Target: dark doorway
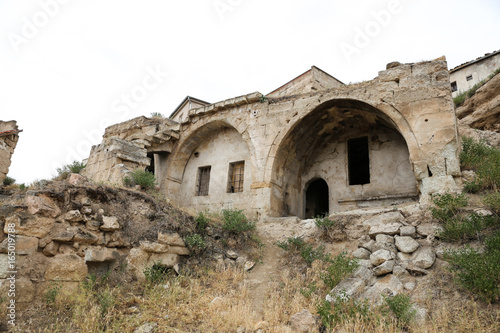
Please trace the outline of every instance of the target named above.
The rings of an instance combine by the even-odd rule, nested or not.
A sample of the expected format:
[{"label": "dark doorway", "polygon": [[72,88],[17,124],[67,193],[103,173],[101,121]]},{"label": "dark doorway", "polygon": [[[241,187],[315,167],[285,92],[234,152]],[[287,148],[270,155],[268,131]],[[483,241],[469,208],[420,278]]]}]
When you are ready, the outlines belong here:
[{"label": "dark doorway", "polygon": [[155,158],[154,153],[147,153],[147,157],[150,158],[150,165],[146,167],[146,171],[151,172],[149,173],[155,174]]},{"label": "dark doorway", "polygon": [[349,181],[349,185],[359,185],[366,184],[370,183],[370,173],[369,156],[368,137],[363,137],[359,138],[353,139],[348,140],[348,159]]},{"label": "dark doorway", "polygon": [[319,216],[325,216],[329,214],[329,191],[328,186],[325,180],[321,179],[317,179],[309,184],[306,191],[306,195],[305,216],[306,219],[313,218]]}]

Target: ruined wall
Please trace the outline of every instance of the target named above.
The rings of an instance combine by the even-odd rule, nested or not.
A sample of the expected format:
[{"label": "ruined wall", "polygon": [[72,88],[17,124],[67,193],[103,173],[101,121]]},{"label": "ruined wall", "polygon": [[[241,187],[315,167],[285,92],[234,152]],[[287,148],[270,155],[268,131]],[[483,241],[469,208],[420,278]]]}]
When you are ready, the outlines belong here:
[{"label": "ruined wall", "polygon": [[[249,158],[249,149],[239,133],[233,128],[225,127],[216,132],[208,134],[203,142],[197,147],[192,155],[189,159],[186,166],[178,200],[178,203],[184,207],[189,207],[195,211],[219,211],[223,208],[228,209],[245,209],[251,207],[251,203],[252,199],[250,187],[252,183],[251,168],[251,162]],[[231,171],[230,164],[244,161],[244,171],[243,191],[236,193],[228,193],[228,186]],[[208,196],[197,195],[197,183],[199,179],[199,167],[211,166]]]},{"label": "ruined wall", "polygon": [[17,144],[19,137],[18,133],[22,131],[18,129],[16,121],[0,121],[0,185],[2,184],[8,173],[11,162],[11,159]]},{"label": "ruined wall", "polygon": [[[356,127],[363,136],[383,128],[398,133],[399,137],[380,154],[373,148],[372,174],[379,184],[385,184],[385,180],[395,175],[401,179],[395,187],[379,187],[379,191],[347,186],[351,198],[355,198],[357,206],[368,204],[373,196],[390,196],[396,188],[397,194],[406,194],[408,198],[417,192],[422,202],[426,202],[433,192],[458,189],[454,178],[460,177],[456,121],[452,100],[446,61],[441,59],[413,64],[392,63],[373,80],[324,90],[277,98],[263,99],[259,93],[234,98],[190,111],[189,122],[182,124],[179,141],[174,144],[164,175],[163,191],[172,200],[182,205],[178,200],[185,178],[184,170],[191,155],[204,139],[201,134],[214,123],[223,123],[236,129],[249,148],[249,156],[252,166],[252,183],[250,189],[253,200],[247,204],[247,212],[256,215],[282,216],[293,213],[300,216],[302,209],[299,198],[303,198],[306,184],[309,180],[305,163],[313,158],[307,154],[331,141],[343,144],[340,135]],[[341,199],[331,196],[332,207],[337,207],[341,210],[351,208],[347,197]],[[345,180],[338,179],[329,184],[331,188],[346,188]],[[394,164],[402,164],[396,171],[387,168],[377,162],[384,160],[392,169]],[[220,157],[224,159],[232,152],[228,150]],[[416,182],[418,191],[411,191]],[[340,160],[335,160],[334,164],[341,164]]]}]

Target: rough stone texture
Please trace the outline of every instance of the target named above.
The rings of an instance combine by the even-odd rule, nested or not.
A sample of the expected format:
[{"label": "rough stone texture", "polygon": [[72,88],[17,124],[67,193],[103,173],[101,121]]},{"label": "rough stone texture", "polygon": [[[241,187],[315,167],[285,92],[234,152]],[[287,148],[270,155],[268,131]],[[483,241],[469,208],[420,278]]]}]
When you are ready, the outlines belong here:
[{"label": "rough stone texture", "polygon": [[366,285],[365,280],[360,278],[348,278],[343,280],[326,296],[326,300],[330,302],[334,302],[338,296],[342,296],[344,295],[351,298],[363,292]]},{"label": "rough stone texture", "polygon": [[394,253],[387,250],[382,249],[375,252],[370,255],[370,260],[372,264],[372,265],[377,266],[389,260],[395,259],[395,255]]},{"label": "rough stone texture", "polygon": [[434,235],[436,235],[444,229],[440,226],[441,225],[426,223],[420,224],[422,225],[417,226],[417,233],[423,236]]},{"label": "rough stone texture", "polygon": [[373,273],[375,276],[379,276],[387,274],[392,272],[395,264],[394,260],[388,260],[373,269]]},{"label": "rough stone texture", "polygon": [[144,241],[140,241],[140,249],[146,252],[157,253],[164,253],[169,252],[170,246],[166,245],[167,244],[162,244],[155,242]]},{"label": "rough stone texture", "polygon": [[380,234],[394,235],[398,234],[401,226],[402,226],[401,223],[393,222],[395,223],[390,223],[371,226],[369,232],[370,237],[374,237]]},{"label": "rough stone texture", "polygon": [[[15,251],[16,255],[31,255],[37,252],[38,246],[38,238],[34,237],[30,237],[17,235],[15,243]],[[0,245],[0,253],[7,253],[9,244],[8,239],[9,238],[5,238]]]},{"label": "rough stone texture", "polygon": [[390,212],[378,215],[375,216],[363,222],[364,227],[369,227],[386,224],[391,223],[398,223],[404,220],[404,216],[398,211],[394,212]]},{"label": "rough stone texture", "polygon": [[74,282],[83,280],[86,277],[88,270],[87,266],[82,258],[74,254],[60,254],[50,259],[45,273],[45,279],[51,281],[74,281]]},{"label": "rough stone texture", "polygon": [[404,287],[402,282],[398,278],[392,274],[387,274],[382,278],[377,280],[377,282],[364,293],[360,296],[363,298],[366,298],[372,302],[372,303],[377,305],[381,304],[383,300],[382,295],[391,296],[396,296],[404,291]]},{"label": "rough stone texture", "polygon": [[183,239],[182,238],[178,233],[165,233],[159,232],[158,235],[158,242],[172,246],[179,246],[184,247],[186,246]]},{"label": "rough stone texture", "polygon": [[19,132],[23,131],[18,129],[16,121],[0,121],[0,187],[2,186],[3,182],[6,177],[8,173],[11,162],[11,158],[13,154],[17,144],[19,137]]},{"label": "rough stone texture", "polygon": [[[313,216],[319,208],[312,199],[304,199],[308,186],[319,177],[327,183],[329,190],[329,213],[361,208],[400,204],[417,200],[428,201],[429,195],[435,192],[458,189],[454,179],[460,177],[458,154],[459,148],[446,59],[435,60],[387,67],[373,80],[350,85],[332,84],[331,77],[315,69],[284,85],[266,97],[257,92],[189,110],[188,117],[178,124],[168,119],[151,119],[140,117],[107,128],[102,143],[93,148],[84,174],[95,180],[118,182],[130,171],[154,163],[160,189],[175,204],[197,211],[225,208],[244,209],[250,216],[298,216],[302,218]],[[370,182],[362,185],[349,185],[347,161],[347,143],[352,138],[368,137],[370,153]],[[234,161],[244,161],[243,192],[233,193],[227,179]],[[210,166],[211,181],[207,195],[196,195],[199,167]],[[155,155],[152,163],[147,156],[148,152]]]},{"label": "rough stone texture", "polygon": [[25,198],[25,202],[28,208],[29,213],[34,214],[39,214],[45,216],[54,218],[60,215],[61,211],[57,204],[54,201],[54,200],[47,196],[42,194],[39,195],[32,191],[28,191],[28,193]]},{"label": "rough stone texture", "polygon": [[416,228],[413,226],[402,226],[400,230],[400,236],[407,236],[414,237],[416,234]]},{"label": "rough stone texture", "polygon": [[373,240],[369,240],[371,241],[361,243],[360,246],[360,247],[364,248],[369,251],[372,252],[374,252],[375,244],[376,242]]},{"label": "rough stone texture", "polygon": [[0,279],[4,279],[7,278],[7,272],[10,271],[12,270],[10,269],[9,268],[9,262],[8,255],[6,254],[0,254]]},{"label": "rough stone texture", "polygon": [[16,234],[19,235],[25,236],[42,238],[46,236],[54,225],[56,221],[52,218],[28,216],[27,217],[25,213],[22,219],[20,215],[11,215],[5,219],[4,233],[8,233],[8,225],[13,224],[15,225]]},{"label": "rough stone texture", "polygon": [[403,252],[404,253],[412,253],[418,249],[419,245],[420,244],[411,237],[407,236],[403,236],[397,237],[396,235],[395,240],[395,244],[399,251]]},{"label": "rough stone texture", "polygon": [[354,258],[361,259],[369,259],[370,257],[371,252],[364,248],[359,248],[353,252],[352,255]]},{"label": "rough stone texture", "polygon": [[316,322],[314,316],[306,309],[303,310],[291,316],[289,321],[291,326],[295,332],[314,332],[316,327]]},{"label": "rough stone texture", "polygon": [[87,248],[85,251],[85,256],[84,258],[85,262],[101,262],[112,261],[118,258],[120,255],[118,251],[114,249],[104,248],[96,247],[98,248]]},{"label": "rough stone texture", "polygon": [[51,241],[51,242],[46,245],[43,250],[43,254],[49,257],[53,257],[54,256],[58,253],[59,247],[59,243]]},{"label": "rough stone texture", "polygon": [[412,263],[416,266],[423,269],[427,269],[431,267],[434,263],[436,258],[435,252],[429,247],[423,247],[417,251],[414,255],[412,259]]},{"label": "rough stone texture", "polygon": [[394,238],[395,237],[384,234],[380,234],[375,237],[376,242],[392,244],[394,244]]},{"label": "rough stone texture", "polygon": [[79,174],[71,173],[66,181],[70,184],[75,186],[84,184],[86,181],[84,177]]},{"label": "rough stone texture", "polygon": [[103,223],[100,227],[101,230],[106,231],[115,231],[120,229],[120,225],[117,218],[113,216],[103,216],[102,219],[103,219]]}]

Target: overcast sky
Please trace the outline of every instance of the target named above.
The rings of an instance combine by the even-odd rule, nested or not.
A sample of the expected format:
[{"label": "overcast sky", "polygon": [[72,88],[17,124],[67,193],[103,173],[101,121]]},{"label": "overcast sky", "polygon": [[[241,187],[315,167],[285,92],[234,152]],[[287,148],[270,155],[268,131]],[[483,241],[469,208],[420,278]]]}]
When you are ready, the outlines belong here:
[{"label": "overcast sky", "polygon": [[22,132],[13,159],[9,174],[19,182],[28,184],[36,179],[49,178],[55,175],[55,168],[71,161],[88,157],[91,145],[99,143],[106,126],[138,116],[158,112],[169,115],[185,96],[189,95],[209,102],[214,102],[257,91],[266,94],[315,65],[345,83],[370,80],[391,61],[414,62],[433,59],[445,55],[451,68],[500,48],[500,2],[496,0],[358,0],[345,1],[329,0],[278,0],[98,0],[0,0],[0,120],[16,120]]}]

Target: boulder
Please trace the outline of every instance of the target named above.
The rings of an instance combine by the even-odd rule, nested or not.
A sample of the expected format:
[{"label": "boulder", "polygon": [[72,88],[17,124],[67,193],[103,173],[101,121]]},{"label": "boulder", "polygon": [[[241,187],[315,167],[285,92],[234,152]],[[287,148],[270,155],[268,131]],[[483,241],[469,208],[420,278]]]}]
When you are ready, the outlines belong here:
[{"label": "boulder", "polygon": [[379,276],[387,274],[392,272],[395,264],[394,260],[388,260],[373,269],[373,273],[375,276]]},{"label": "boulder", "polygon": [[359,246],[366,249],[371,252],[375,252],[374,247],[376,242],[375,241],[370,239],[369,241],[361,243]]},{"label": "boulder", "polygon": [[51,242],[47,244],[43,250],[43,254],[49,257],[51,257],[57,255],[59,248],[59,243],[51,241]]},{"label": "boulder", "polygon": [[375,252],[370,255],[370,260],[372,264],[372,265],[377,266],[385,262],[386,261],[395,259],[395,255],[394,253],[387,250],[382,249]]},{"label": "boulder", "polygon": [[436,258],[436,256],[432,248],[428,247],[423,247],[417,251],[412,258],[412,264],[418,267],[423,269],[427,269],[431,267],[434,263]]},{"label": "boulder", "polygon": [[61,210],[60,209],[54,200],[44,195],[36,195],[36,193],[29,191],[25,198],[25,202],[28,208],[29,213],[34,214],[39,214],[43,216],[55,218],[61,214]]},{"label": "boulder", "polygon": [[165,244],[161,244],[156,242],[144,241],[140,241],[140,249],[146,252],[157,253],[164,253],[169,252],[170,246],[169,246]]},{"label": "boulder", "polygon": [[354,258],[361,259],[369,259],[371,254],[371,252],[364,248],[360,247],[352,253],[352,255]]},{"label": "boulder", "polygon": [[395,296],[403,292],[404,288],[403,283],[397,277],[392,274],[388,274],[381,278],[371,287],[367,291],[360,296],[363,298],[367,298],[372,303],[376,305],[380,305],[383,301],[382,295],[391,296]]},{"label": "boulder", "polygon": [[347,278],[343,280],[334,288],[331,291],[326,297],[326,301],[333,302],[339,297],[347,297],[351,298],[358,295],[363,292],[366,285],[366,281],[361,278],[357,278],[351,277],[353,278]]},{"label": "boulder", "polygon": [[433,235],[435,236],[436,235],[444,229],[440,226],[440,225],[428,223],[424,223],[417,226],[417,233],[423,236]]},{"label": "boulder", "polygon": [[402,226],[400,230],[400,236],[407,236],[414,237],[416,234],[416,228],[413,226]]},{"label": "boulder", "polygon": [[238,254],[238,253],[232,250],[228,250],[226,253],[226,256],[230,259],[237,259],[239,255]]},{"label": "boulder", "polygon": [[104,262],[113,261],[119,257],[120,255],[118,251],[114,249],[104,248],[94,247],[96,248],[87,248],[85,251],[85,256],[84,258],[85,262]]},{"label": "boulder", "polygon": [[398,250],[404,253],[412,253],[418,249],[419,245],[419,243],[409,236],[398,236],[400,237],[395,237],[395,244]]},{"label": "boulder", "polygon": [[394,211],[396,212],[390,212],[378,215],[375,216],[363,222],[363,226],[372,228],[371,227],[373,226],[385,224],[389,224],[393,223],[398,222],[398,223],[404,220],[404,216],[398,211]]},{"label": "boulder", "polygon": [[118,222],[118,221],[117,217],[104,216],[102,217],[103,223],[100,227],[101,230],[106,231],[115,231],[120,229],[120,225]]},{"label": "boulder", "polygon": [[75,254],[60,254],[50,259],[45,273],[45,279],[51,281],[73,281],[75,282],[83,280],[86,276],[88,272],[87,266],[84,260],[80,257]]},{"label": "boulder", "polygon": [[166,267],[171,268],[172,268],[181,261],[177,254],[165,253],[154,253],[149,257],[148,264],[150,266],[154,264],[159,264]]},{"label": "boulder", "polygon": [[380,234],[393,235],[394,235],[398,234],[402,224],[397,222],[393,222],[391,223],[383,224],[379,225],[375,225],[371,227],[370,226],[369,235],[370,237],[374,237]]},{"label": "boulder", "polygon": [[291,316],[289,321],[291,326],[295,332],[312,332],[317,331],[316,326],[316,321],[313,315],[306,309]]},{"label": "boulder", "polygon": [[84,184],[86,181],[84,177],[79,174],[73,173],[71,173],[68,178],[67,181],[69,184],[76,186]]},{"label": "boulder", "polygon": [[172,246],[180,246],[184,247],[186,246],[183,239],[182,238],[178,233],[167,233],[159,232],[158,235],[158,242]]}]

